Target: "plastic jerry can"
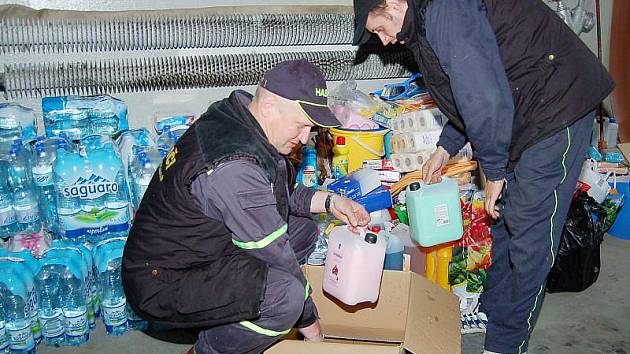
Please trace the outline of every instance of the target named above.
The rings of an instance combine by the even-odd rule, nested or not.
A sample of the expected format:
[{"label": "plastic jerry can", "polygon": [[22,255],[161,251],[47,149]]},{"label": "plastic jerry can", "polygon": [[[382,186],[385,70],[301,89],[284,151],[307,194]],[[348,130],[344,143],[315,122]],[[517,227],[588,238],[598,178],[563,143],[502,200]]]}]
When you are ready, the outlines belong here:
[{"label": "plastic jerry can", "polygon": [[329,236],[327,256],[325,266],[323,284],[323,290],[348,305],[355,305],[362,302],[376,302],[379,294],[387,242],[385,238],[370,231],[366,232],[362,231],[359,235],[352,233],[347,226],[338,226],[333,229]]},{"label": "plastic jerry can", "polygon": [[[389,270],[396,270],[401,271],[403,270],[404,248],[404,244],[402,240],[397,236],[386,230],[379,230],[377,235],[384,237],[387,241],[386,246],[386,250],[384,264],[384,269]],[[371,230],[374,231],[380,229],[380,227],[376,226]]]},{"label": "plastic jerry can", "polygon": [[452,258],[453,243],[444,244],[426,249],[426,278],[437,284],[448,291],[452,290],[449,284],[449,265]]},{"label": "plastic jerry can", "polygon": [[463,223],[457,185],[454,180],[444,177],[442,182],[428,185],[422,182],[414,182],[407,188],[406,199],[409,221],[411,232],[411,237],[424,247],[428,247],[447,242],[453,241],[461,238],[463,233]]}]

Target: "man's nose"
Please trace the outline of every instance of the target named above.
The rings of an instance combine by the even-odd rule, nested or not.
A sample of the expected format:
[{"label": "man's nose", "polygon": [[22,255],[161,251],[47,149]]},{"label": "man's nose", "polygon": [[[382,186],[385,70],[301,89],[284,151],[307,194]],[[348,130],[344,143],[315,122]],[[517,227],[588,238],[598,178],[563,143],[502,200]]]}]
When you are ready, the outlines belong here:
[{"label": "man's nose", "polygon": [[305,145],[308,143],[308,139],[310,134],[310,127],[305,127],[298,136],[299,139],[301,143]]},{"label": "man's nose", "polygon": [[379,38],[383,44],[385,46],[389,44],[389,36],[381,32],[379,32],[378,35]]}]

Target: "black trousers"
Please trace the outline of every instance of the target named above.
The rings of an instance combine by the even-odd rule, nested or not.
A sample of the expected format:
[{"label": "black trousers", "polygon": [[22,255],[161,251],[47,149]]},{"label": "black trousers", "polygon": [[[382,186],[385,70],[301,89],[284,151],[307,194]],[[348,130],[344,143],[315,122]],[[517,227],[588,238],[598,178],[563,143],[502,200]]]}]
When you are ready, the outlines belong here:
[{"label": "black trousers", "polygon": [[[210,328],[199,333],[198,339],[195,345],[195,349],[198,354],[231,353],[261,353],[279,339],[298,322],[304,312],[316,313],[312,301],[306,302],[304,288],[300,281],[288,272],[274,268],[270,268],[268,273],[264,300],[260,307],[261,315],[257,320],[233,323]],[[290,242],[299,263],[304,260],[314,248],[317,237],[317,227],[311,219],[290,216],[288,226]],[[313,308],[304,308],[309,306]]]}]

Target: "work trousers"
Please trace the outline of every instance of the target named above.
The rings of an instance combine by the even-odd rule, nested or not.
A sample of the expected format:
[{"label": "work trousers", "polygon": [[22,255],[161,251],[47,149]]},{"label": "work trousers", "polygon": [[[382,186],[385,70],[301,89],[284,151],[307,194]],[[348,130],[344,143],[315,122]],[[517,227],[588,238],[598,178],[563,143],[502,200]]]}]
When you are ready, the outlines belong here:
[{"label": "work trousers", "polygon": [[561,234],[591,137],[594,117],[594,111],[564,129],[541,141],[524,151],[513,172],[507,175],[500,205],[503,205],[500,218],[492,228],[493,241],[492,252],[493,263],[489,269],[487,287],[481,298],[482,306],[488,317],[488,323],[485,340],[485,350],[508,354],[527,352],[528,342],[543,301],[547,276],[555,259]]},{"label": "work trousers", "polygon": [[[195,347],[197,354],[204,354],[227,353],[233,354],[244,353],[261,353],[275,342],[282,338],[284,332],[292,328],[301,317],[303,312],[316,313],[315,308],[305,309],[305,305],[314,307],[313,302],[305,303],[305,292],[303,284],[291,274],[279,269],[270,267],[268,273],[264,299],[260,306],[260,317],[251,321],[245,321],[213,327],[200,332]],[[317,237],[317,227],[311,219],[290,216],[288,226],[289,241],[299,262],[303,261],[314,248]]]}]

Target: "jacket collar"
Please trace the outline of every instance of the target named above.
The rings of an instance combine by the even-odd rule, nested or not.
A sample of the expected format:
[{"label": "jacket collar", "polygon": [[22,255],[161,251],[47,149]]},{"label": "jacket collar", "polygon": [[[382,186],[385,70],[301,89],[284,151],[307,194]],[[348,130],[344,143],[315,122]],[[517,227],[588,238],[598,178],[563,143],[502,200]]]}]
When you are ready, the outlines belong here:
[{"label": "jacket collar", "polygon": [[418,40],[418,36],[416,22],[416,17],[417,5],[415,0],[407,0],[408,8],[405,15],[403,21],[403,25],[401,30],[396,36],[397,40],[404,42],[406,46],[410,47],[416,44]]},{"label": "jacket collar", "polygon": [[242,124],[248,128],[256,134],[262,142],[272,154],[276,160],[280,157],[280,155],[276,148],[270,143],[264,131],[259,123],[251,113],[248,107],[254,96],[244,90],[235,90],[230,95],[228,99],[241,119]]}]

